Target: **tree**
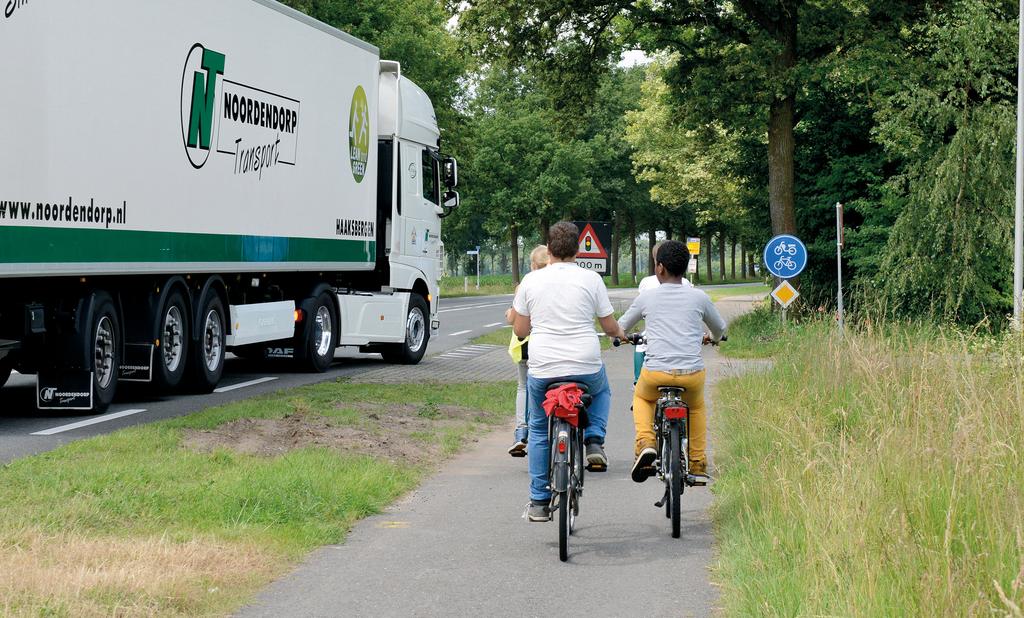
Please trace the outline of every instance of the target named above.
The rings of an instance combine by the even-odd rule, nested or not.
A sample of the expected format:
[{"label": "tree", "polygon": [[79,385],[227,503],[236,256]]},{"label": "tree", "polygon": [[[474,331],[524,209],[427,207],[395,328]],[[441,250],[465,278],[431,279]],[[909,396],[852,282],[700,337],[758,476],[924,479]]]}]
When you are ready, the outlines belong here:
[{"label": "tree", "polygon": [[1002,317],[1011,307],[1010,265],[1014,166],[1013,162],[1015,110],[1016,44],[1015,3],[966,0],[935,14],[915,31],[916,44],[907,51],[905,78],[879,115],[878,137],[889,151],[909,161],[904,173],[893,178],[888,186],[905,204],[887,244],[878,278],[887,304],[900,313],[975,324],[988,316]]}]

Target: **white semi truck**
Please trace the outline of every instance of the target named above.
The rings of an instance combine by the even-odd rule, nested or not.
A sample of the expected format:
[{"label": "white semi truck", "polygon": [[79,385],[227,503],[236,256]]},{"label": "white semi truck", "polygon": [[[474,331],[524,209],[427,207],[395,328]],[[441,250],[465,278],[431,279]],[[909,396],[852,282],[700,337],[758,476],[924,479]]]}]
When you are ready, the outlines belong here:
[{"label": "white semi truck", "polygon": [[44,409],[104,410],[112,401],[119,381],[151,382],[160,389],[213,390],[222,375],[226,354],[291,357],[312,371],[326,371],[338,346],[351,346],[402,363],[418,363],[438,325],[438,283],[441,264],[441,219],[458,205],[457,163],[440,154],[440,134],[430,98],[402,75],[399,63],[380,60],[377,48],[271,0],[20,0],[0,5],[0,301],[0,387],[13,371],[37,375],[37,405]]}]

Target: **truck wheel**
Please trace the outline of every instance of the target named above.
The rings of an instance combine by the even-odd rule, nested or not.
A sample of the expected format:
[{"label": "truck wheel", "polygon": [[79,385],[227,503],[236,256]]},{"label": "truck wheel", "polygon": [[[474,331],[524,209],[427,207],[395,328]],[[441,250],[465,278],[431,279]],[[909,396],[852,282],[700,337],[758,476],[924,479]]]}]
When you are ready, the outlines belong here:
[{"label": "truck wheel", "polygon": [[226,335],[224,306],[217,294],[209,294],[203,302],[199,320],[199,339],[191,350],[189,361],[192,385],[196,391],[204,393],[212,392],[216,387],[223,373],[226,350],[225,340]]},{"label": "truck wheel", "polygon": [[190,337],[190,324],[188,309],[181,292],[175,291],[168,295],[160,314],[161,320],[158,334],[160,345],[154,360],[154,381],[159,388],[168,390],[177,387],[181,382],[185,374],[188,357]]},{"label": "truck wheel", "polygon": [[417,364],[423,357],[426,351],[430,336],[430,331],[428,327],[428,317],[429,311],[425,299],[416,293],[410,297],[405,333],[405,343],[387,345],[382,352],[383,359],[389,363],[404,364]]},{"label": "truck wheel", "polygon": [[113,402],[117,387],[121,353],[120,330],[119,319],[112,299],[105,293],[97,293],[94,298],[94,308],[90,325],[86,333],[86,349],[91,350],[91,369],[93,373],[93,411],[97,413],[104,412]]},{"label": "truck wheel", "polygon": [[295,342],[295,359],[304,369],[318,373],[324,373],[332,364],[338,339],[338,324],[333,303],[328,292],[322,292],[314,298],[303,303],[305,317]]}]

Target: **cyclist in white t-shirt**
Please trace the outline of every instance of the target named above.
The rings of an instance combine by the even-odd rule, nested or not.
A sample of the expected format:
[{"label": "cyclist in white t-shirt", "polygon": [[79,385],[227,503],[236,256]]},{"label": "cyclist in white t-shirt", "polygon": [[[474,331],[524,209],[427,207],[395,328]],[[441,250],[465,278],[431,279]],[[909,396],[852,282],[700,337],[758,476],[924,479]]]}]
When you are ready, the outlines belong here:
[{"label": "cyclist in white t-shirt", "polygon": [[520,284],[513,304],[515,336],[530,336],[528,387],[529,415],[528,455],[531,501],[527,516],[530,521],[549,521],[548,506],[551,494],[547,477],[550,452],[547,433],[547,418],[542,408],[548,386],[554,382],[573,381],[586,385],[593,400],[588,412],[590,424],[584,432],[588,469],[599,471],[607,470],[607,458],[603,449],[611,398],[610,388],[601,355],[600,343],[594,327],[594,318],[598,319],[605,333],[610,335],[620,332],[606,288],[599,274],[581,268],[574,263],[579,241],[579,229],[570,222],[559,222],[549,229],[549,264],[546,268],[529,273]]}]

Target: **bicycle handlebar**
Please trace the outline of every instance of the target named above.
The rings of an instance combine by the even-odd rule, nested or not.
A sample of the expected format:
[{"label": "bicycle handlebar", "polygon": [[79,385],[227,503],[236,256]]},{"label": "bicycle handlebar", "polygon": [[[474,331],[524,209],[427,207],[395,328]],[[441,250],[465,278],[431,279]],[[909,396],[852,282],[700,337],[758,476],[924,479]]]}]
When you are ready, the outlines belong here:
[{"label": "bicycle handlebar", "polygon": [[[619,347],[624,343],[628,343],[632,345],[640,345],[646,343],[645,337],[639,333],[634,333],[628,336],[624,340],[618,337],[613,338],[612,343],[614,347]],[[705,344],[717,345],[720,343],[728,341],[728,335],[723,335],[721,339],[717,341],[708,339],[703,342]]]}]

